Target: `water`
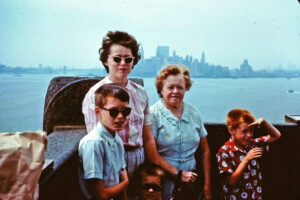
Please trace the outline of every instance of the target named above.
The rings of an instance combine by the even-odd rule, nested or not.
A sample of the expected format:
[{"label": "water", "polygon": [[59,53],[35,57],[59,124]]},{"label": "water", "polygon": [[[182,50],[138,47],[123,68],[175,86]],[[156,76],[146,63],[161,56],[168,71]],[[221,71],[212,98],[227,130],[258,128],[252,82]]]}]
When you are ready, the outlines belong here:
[{"label": "water", "polygon": [[[269,78],[253,79],[225,79],[193,78],[193,84],[191,90],[187,91],[184,100],[199,109],[204,122],[225,122],[226,113],[233,108],[245,108],[252,112],[255,117],[263,117],[272,123],[284,123],[284,114],[300,114],[300,78],[296,79],[273,79]],[[39,74],[35,75],[29,74],[24,74],[20,76],[16,76],[11,74],[0,74],[0,132],[36,130],[42,129],[44,103],[48,85],[53,77],[60,76],[51,74],[43,75]],[[154,83],[154,78],[144,78],[144,83],[150,99],[150,105],[154,104],[159,98]],[[287,93],[289,89],[294,89],[294,93]]]}]

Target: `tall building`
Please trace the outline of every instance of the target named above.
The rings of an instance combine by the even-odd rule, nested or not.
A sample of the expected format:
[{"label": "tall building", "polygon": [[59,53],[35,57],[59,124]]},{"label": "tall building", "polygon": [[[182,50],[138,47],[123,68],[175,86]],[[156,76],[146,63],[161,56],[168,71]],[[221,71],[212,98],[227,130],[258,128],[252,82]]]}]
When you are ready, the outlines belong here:
[{"label": "tall building", "polygon": [[140,61],[144,62],[144,51],[142,45],[140,47],[140,51],[139,51],[141,55]]},{"label": "tall building", "polygon": [[248,64],[248,60],[246,58],[243,63],[243,64],[240,65],[240,75],[245,76],[247,77],[252,75],[253,74],[253,70],[251,66]]},{"label": "tall building", "polygon": [[201,58],[201,64],[204,64],[205,62],[205,54],[203,50]]}]

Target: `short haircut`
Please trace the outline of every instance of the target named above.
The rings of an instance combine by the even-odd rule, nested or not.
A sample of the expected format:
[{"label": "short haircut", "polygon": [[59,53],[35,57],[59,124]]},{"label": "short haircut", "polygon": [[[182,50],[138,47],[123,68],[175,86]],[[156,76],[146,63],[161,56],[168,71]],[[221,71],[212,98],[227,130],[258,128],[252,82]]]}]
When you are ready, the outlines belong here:
[{"label": "short haircut", "polygon": [[175,75],[182,74],[185,82],[185,90],[187,91],[191,88],[192,84],[192,82],[190,78],[190,73],[187,67],[183,66],[173,65],[167,65],[167,66],[160,70],[161,71],[157,74],[155,83],[158,95],[162,98],[161,92],[163,87],[163,81],[170,75]]},{"label": "short haircut", "polygon": [[227,127],[231,126],[234,129],[238,128],[238,126],[242,123],[251,123],[255,121],[255,119],[252,114],[248,111],[244,109],[241,109],[237,108],[232,110],[227,114],[226,123]]},{"label": "short haircut", "polygon": [[111,96],[116,98],[123,102],[129,102],[129,96],[126,90],[121,86],[115,83],[108,83],[110,84],[105,84],[98,88],[95,93],[95,106],[102,107],[106,104],[106,97]]},{"label": "short haircut", "polygon": [[113,44],[117,44],[125,47],[130,49],[134,58],[133,62],[133,66],[132,68],[137,64],[140,59],[141,56],[139,52],[139,45],[134,37],[126,32],[118,31],[114,31],[116,32],[109,31],[103,39],[101,48],[99,50],[100,60],[104,66],[107,72],[109,72],[109,67],[104,64],[107,60],[110,53],[110,48]]},{"label": "short haircut", "polygon": [[160,177],[161,184],[162,186],[164,175],[165,175],[164,172],[158,165],[146,162],[142,164],[141,164],[136,171],[134,176],[135,178],[136,187],[137,186],[139,187],[142,182],[143,178],[144,177],[148,175],[153,176]]}]

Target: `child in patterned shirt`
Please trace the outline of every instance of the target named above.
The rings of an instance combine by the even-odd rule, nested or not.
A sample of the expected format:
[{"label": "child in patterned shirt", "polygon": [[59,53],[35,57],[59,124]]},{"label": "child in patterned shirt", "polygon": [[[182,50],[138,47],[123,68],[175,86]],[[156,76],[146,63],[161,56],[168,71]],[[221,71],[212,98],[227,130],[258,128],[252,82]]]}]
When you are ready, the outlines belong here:
[{"label": "child in patterned shirt", "polygon": [[[279,139],[281,135],[279,131],[272,125],[262,118],[255,120],[251,113],[243,109],[233,109],[228,113],[226,123],[228,130],[232,137],[221,147],[217,153],[217,159],[221,176],[222,176],[222,187],[224,199],[228,199],[232,200],[239,199],[249,199],[262,200],[262,175],[261,168],[257,160],[257,158],[261,157],[264,150],[268,152],[269,146],[267,145]],[[269,135],[254,139],[253,138],[253,129],[256,125],[259,128],[263,128]]]}]

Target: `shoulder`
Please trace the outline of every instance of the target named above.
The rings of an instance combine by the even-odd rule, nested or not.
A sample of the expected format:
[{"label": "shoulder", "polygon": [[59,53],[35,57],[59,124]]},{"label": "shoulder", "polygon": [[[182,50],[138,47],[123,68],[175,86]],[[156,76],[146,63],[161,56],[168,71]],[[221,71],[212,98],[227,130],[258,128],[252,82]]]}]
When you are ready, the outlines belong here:
[{"label": "shoulder", "polygon": [[103,85],[112,82],[106,77],[104,78],[89,89],[89,94],[90,92],[95,93],[96,90]]},{"label": "shoulder", "polygon": [[148,97],[146,91],[144,87],[130,80],[128,80],[128,87],[129,91],[135,93],[135,95],[136,95],[140,97]]},{"label": "shoulder", "polygon": [[199,116],[200,118],[200,113],[198,109],[195,107],[187,103],[183,102],[184,104],[184,110],[185,108],[187,112],[196,116]]},{"label": "shoulder", "polygon": [[79,147],[88,146],[93,144],[98,145],[99,145],[99,144],[104,142],[104,138],[100,135],[102,134],[97,133],[99,129],[95,128],[93,130],[86,135],[80,140]]},{"label": "shoulder", "polygon": [[227,142],[225,144],[220,147],[217,153],[218,156],[218,154],[221,155],[223,153],[228,153],[229,151],[229,146],[226,144]]},{"label": "shoulder", "polygon": [[183,101],[184,105],[184,116],[188,118],[189,120],[194,122],[199,123],[199,120],[202,124],[203,122],[201,116],[201,115],[198,109],[191,105],[184,102]]},{"label": "shoulder", "polygon": [[85,96],[85,97],[84,101],[85,100],[88,98],[94,98],[94,97],[96,90],[104,84],[106,83],[106,79],[105,81],[106,78],[103,79],[91,87],[88,91]]},{"label": "shoulder", "polygon": [[161,110],[162,108],[161,109],[162,104],[160,100],[158,101],[154,104],[151,106],[150,105],[150,110],[151,114],[154,113],[154,114]]}]

